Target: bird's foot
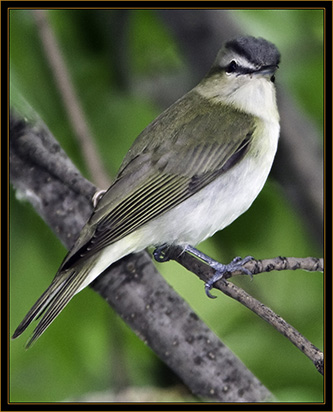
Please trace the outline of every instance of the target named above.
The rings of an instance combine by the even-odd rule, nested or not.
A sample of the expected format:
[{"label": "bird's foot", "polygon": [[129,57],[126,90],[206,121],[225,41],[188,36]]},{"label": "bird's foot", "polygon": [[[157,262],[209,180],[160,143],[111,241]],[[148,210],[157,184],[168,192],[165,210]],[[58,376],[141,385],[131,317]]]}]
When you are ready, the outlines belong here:
[{"label": "bird's foot", "polygon": [[157,262],[166,262],[170,260],[171,245],[164,244],[159,246],[154,250],[153,255],[154,257]]},{"label": "bird's foot", "polygon": [[243,259],[239,257],[234,258],[229,264],[225,265],[221,263],[214,260],[208,256],[189,245],[186,246],[186,250],[195,256],[202,260],[215,270],[215,274],[205,284],[205,291],[207,296],[211,298],[217,298],[209,292],[213,287],[214,283],[224,278],[226,274],[235,272],[236,271],[240,271],[245,274],[250,276],[252,280],[252,273],[246,268],[242,266],[253,259],[253,256],[248,256]]},{"label": "bird's foot", "polygon": [[234,258],[230,263],[225,265],[218,262],[213,262],[211,266],[216,271],[212,278],[208,280],[205,284],[205,291],[207,296],[211,298],[217,298],[213,295],[209,292],[213,287],[214,283],[223,278],[224,278],[227,273],[232,273],[236,271],[240,271],[245,274],[250,276],[252,280],[253,274],[246,268],[243,265],[252,260],[253,260],[253,256],[248,256],[243,259],[239,257]]}]

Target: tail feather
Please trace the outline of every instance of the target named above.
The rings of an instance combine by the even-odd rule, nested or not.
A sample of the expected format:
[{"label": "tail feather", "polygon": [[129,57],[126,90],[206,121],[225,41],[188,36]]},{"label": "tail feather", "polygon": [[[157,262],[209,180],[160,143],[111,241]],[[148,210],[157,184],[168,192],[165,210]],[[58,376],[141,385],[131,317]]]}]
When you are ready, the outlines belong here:
[{"label": "tail feather", "polygon": [[[32,336],[31,336],[26,344],[26,348],[29,348],[45,331],[64,308],[69,302],[75,294],[76,290],[72,288],[68,288],[68,282],[65,282],[54,296],[47,306],[44,314],[33,332]],[[72,284],[74,272],[73,272],[70,277]]]},{"label": "tail feather", "polygon": [[27,343],[25,348],[29,348],[44,332],[53,321],[69,302],[79,289],[85,274],[85,270],[78,273],[73,269],[66,277],[62,276],[64,274],[59,274],[54,280],[46,291],[42,295],[33,306],[15,331],[12,337],[14,339],[21,335],[30,324],[33,321],[41,317],[41,319]]},{"label": "tail feather", "polygon": [[55,283],[56,278],[51,284],[35,303],[19,325],[12,336],[12,340],[20,336],[34,320],[39,318],[46,309],[50,301],[56,292],[59,285]]}]

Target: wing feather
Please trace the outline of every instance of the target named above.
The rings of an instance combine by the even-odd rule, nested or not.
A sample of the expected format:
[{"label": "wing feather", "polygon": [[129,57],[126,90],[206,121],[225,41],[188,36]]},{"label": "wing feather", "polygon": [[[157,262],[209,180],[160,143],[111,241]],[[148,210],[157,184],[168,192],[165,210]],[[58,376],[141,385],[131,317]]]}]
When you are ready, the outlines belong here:
[{"label": "wing feather", "polygon": [[[210,183],[218,176],[228,170],[241,160],[247,151],[250,145],[252,134],[248,135],[226,160],[225,158],[222,163],[218,158],[220,150],[212,152],[207,151],[200,152],[203,158],[203,153],[207,153],[212,170],[191,177],[184,175],[174,175],[166,173],[154,174],[144,185],[140,186],[111,209],[99,222],[93,234],[87,242],[74,254],[66,262],[62,269],[66,269],[80,261],[88,259],[94,254],[109,245],[121,239],[134,231],[146,223],[164,213],[184,201]],[[206,164],[205,160],[201,161]]]}]

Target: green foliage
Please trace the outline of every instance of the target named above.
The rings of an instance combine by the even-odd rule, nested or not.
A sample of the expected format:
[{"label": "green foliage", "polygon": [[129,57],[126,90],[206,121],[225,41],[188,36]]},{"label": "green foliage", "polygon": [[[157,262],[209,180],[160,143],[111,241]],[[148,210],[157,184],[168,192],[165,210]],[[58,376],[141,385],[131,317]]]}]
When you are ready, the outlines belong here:
[{"label": "green foliage", "polygon": [[[185,69],[177,44],[152,10],[128,11],[129,17],[122,33],[118,20],[123,21],[123,10],[51,10],[49,17],[67,63],[77,92],[98,145],[103,161],[111,174],[115,173],[134,138],[161,110],[131,89],[132,76],[138,79],[153,76],[157,78]],[[15,402],[43,402],[60,401],[90,392],[117,388],[120,380],[131,386],[156,385],[165,371],[157,358],[111,310],[100,297],[88,289],[78,294],[40,340],[28,352],[23,349],[25,336],[10,344],[10,401]],[[268,325],[237,303],[220,294],[216,300],[206,300],[202,282],[174,262],[157,266],[173,286],[190,304],[197,313],[281,401],[322,401],[322,380],[308,359]],[[282,54],[281,69],[278,74],[278,83],[286,85],[292,95],[321,128],[323,112],[323,58],[322,54],[323,16],[321,10],[237,10],[232,15],[244,28],[245,32],[269,39],[277,44]],[[236,255],[253,255],[259,259],[278,255],[295,256],[317,255],[321,253],[313,243],[296,211],[291,208],[277,184],[270,181],[249,211],[229,227],[201,245],[201,250],[226,263]],[[10,15],[10,58],[12,103],[27,113],[32,106],[58,139],[65,150],[83,172],[87,173],[65,111],[37,34],[34,18],[30,10],[11,10]],[[26,202],[19,201],[11,190],[10,239],[10,330],[12,332],[34,302],[49,284],[65,254],[65,250],[55,236]],[[243,277],[235,281],[282,316],[316,345],[322,349],[323,327],[322,275],[300,272],[264,273],[253,280]]]}]

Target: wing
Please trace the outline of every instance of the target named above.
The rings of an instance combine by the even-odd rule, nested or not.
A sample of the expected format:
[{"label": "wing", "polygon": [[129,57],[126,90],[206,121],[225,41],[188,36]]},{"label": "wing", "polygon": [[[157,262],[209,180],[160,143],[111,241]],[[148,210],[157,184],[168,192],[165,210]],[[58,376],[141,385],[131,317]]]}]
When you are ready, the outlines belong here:
[{"label": "wing", "polygon": [[[66,270],[87,259],[102,249],[131,233],[146,223],[176,206],[200,190],[220,175],[225,173],[243,158],[249,149],[253,138],[254,127],[251,119],[245,114],[237,113],[238,122],[230,126],[228,119],[230,113],[220,106],[202,107],[198,114],[183,110],[177,102],[177,110],[172,106],[150,125],[139,136],[126,157],[114,183],[105,194],[97,206],[89,222],[87,231],[66,258],[60,270]],[[164,141],[156,144],[156,138],[162,131],[166,137]],[[204,132],[205,142],[201,143],[199,138]],[[177,128],[176,124],[182,124],[182,128]],[[171,121],[167,111],[171,111]]]}]

